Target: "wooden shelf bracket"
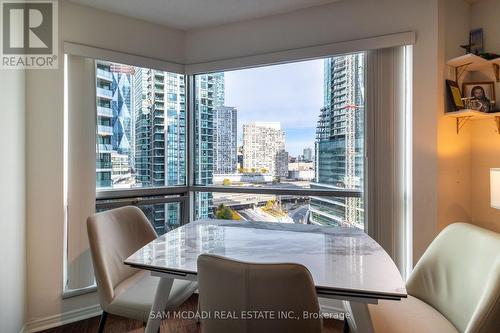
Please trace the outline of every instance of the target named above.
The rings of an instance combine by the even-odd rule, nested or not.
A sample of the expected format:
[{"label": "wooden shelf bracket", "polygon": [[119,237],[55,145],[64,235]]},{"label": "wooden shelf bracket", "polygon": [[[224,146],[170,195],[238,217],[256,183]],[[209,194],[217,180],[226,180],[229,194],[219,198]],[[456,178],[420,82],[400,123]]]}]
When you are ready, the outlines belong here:
[{"label": "wooden shelf bracket", "polygon": [[[462,117],[457,117],[456,120],[456,132],[458,135],[460,131],[467,122],[469,120],[474,117],[472,116],[464,116]],[[493,120],[494,120],[498,134],[500,134],[500,116],[495,116]]]},{"label": "wooden shelf bracket", "polygon": [[458,83],[462,75],[466,72],[468,68],[472,63],[468,63],[455,67],[455,81]]},{"label": "wooden shelf bracket", "polygon": [[465,116],[463,117],[457,117],[456,120],[456,132],[458,135],[460,131],[467,121],[473,117],[471,116]]}]

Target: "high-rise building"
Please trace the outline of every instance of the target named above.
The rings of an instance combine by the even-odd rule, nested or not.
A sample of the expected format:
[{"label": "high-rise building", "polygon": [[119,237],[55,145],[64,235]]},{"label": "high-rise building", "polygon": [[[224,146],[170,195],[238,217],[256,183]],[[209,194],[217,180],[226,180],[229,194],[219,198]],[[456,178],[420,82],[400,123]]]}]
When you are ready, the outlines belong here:
[{"label": "high-rise building", "polygon": [[237,109],[233,107],[221,106],[216,106],[214,109],[214,174],[232,174],[236,173],[237,169]]},{"label": "high-rise building", "polygon": [[288,154],[285,150],[285,132],[281,130],[281,126],[279,122],[256,122],[243,125],[243,168],[255,172],[270,173],[278,179],[287,177],[288,173]]},{"label": "high-rise building", "polygon": [[[220,106],[224,106],[224,73],[211,73],[196,76],[195,93],[195,150],[195,182],[200,185],[208,185],[213,183],[214,161],[214,108]],[[207,192],[197,192],[195,198],[195,216],[198,218],[207,218],[211,216],[213,203],[212,194]]]},{"label": "high-rise building", "polygon": [[307,162],[312,161],[313,155],[312,149],[310,148],[304,148],[303,151],[302,159]]},{"label": "high-rise building", "polygon": [[133,130],[132,125],[132,85],[133,75],[135,71],[135,67],[121,64],[111,63],[110,68],[113,78],[112,85],[113,97],[111,102],[111,106],[113,111],[113,118],[112,122],[113,130],[112,143],[114,151],[121,155],[127,155],[129,162],[129,166],[133,168],[132,153],[132,134]]},{"label": "high-rise building", "polygon": [[113,121],[114,113],[112,108],[113,92],[113,75],[111,72],[111,64],[106,62],[98,62],[96,70],[96,94],[97,116],[96,168],[96,188],[112,187],[112,162],[111,155],[113,151],[113,144],[112,140],[113,134]]},{"label": "high-rise building", "polygon": [[[354,189],[362,189],[363,185],[364,99],[364,54],[360,53],[330,58],[325,60],[325,79],[324,106],[320,111],[316,134],[315,153],[316,174],[314,187],[332,187]],[[363,200],[359,198],[328,198],[314,197],[310,203],[311,219],[312,223],[363,227],[364,215]]]},{"label": "high-rise building", "polygon": [[[98,138],[97,179],[97,187],[130,187],[132,182],[132,172],[134,164],[132,160],[133,154],[133,145],[132,138],[133,134],[132,119],[132,80],[135,68],[131,66],[103,61],[96,61],[96,90],[97,102]],[[109,169],[102,166],[110,166],[111,170],[109,175]]]},{"label": "high-rise building", "polygon": [[[186,115],[185,108],[185,90],[184,75],[145,68],[137,68],[134,77],[135,143],[135,166],[137,186],[146,187],[185,185],[186,177],[185,146]],[[155,204],[145,211],[159,233],[163,233],[179,223],[180,207],[178,203]]]}]

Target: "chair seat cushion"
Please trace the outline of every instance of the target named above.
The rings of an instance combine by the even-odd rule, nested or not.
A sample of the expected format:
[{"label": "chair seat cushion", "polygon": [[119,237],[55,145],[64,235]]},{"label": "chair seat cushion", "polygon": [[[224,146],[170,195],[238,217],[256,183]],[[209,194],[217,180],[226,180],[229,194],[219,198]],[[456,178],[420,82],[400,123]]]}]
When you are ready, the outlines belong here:
[{"label": "chair seat cushion", "polygon": [[[114,297],[112,301],[104,310],[109,313],[116,315],[139,320],[146,323],[149,317],[157,286],[159,281],[159,277],[153,277],[147,272],[142,271],[135,274],[129,278],[121,282],[114,290]],[[197,283],[195,282],[180,280],[174,280],[174,281],[165,311],[173,310],[189,298],[197,288]]]},{"label": "chair seat cushion", "polygon": [[441,314],[432,307],[415,297],[408,295],[408,298],[405,298],[400,301],[396,301],[380,300],[378,305],[371,304],[367,306],[375,333],[398,333],[402,332],[409,333],[458,333],[457,329]]}]

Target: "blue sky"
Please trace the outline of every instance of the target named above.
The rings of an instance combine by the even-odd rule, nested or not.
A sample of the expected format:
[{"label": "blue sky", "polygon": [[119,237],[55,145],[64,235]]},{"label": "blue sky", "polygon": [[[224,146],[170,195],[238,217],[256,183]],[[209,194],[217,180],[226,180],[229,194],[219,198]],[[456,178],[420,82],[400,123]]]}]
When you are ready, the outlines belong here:
[{"label": "blue sky", "polygon": [[314,148],[315,129],[320,109],[323,105],[323,60],[312,60],[287,64],[225,72],[225,105],[236,107],[238,111],[238,138],[241,142],[243,124],[255,121],[279,121],[286,134],[286,149],[293,157],[302,154],[302,149],[307,147]]}]

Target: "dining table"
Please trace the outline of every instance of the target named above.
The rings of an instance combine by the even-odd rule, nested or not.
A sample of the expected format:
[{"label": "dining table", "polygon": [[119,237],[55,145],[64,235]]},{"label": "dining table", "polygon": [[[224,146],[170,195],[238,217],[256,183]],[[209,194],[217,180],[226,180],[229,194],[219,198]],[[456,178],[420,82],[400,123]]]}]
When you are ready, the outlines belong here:
[{"label": "dining table", "polygon": [[[202,219],[181,226],[162,235],[140,249],[125,260],[124,264],[143,270],[150,271],[152,275],[160,278],[152,307],[152,313],[159,313],[165,309],[174,279],[197,281],[197,259],[200,254],[208,253],[236,260],[254,263],[294,263],[303,265],[310,271],[319,298],[337,299],[342,301],[351,332],[371,333],[373,329],[368,310],[368,304],[377,304],[379,300],[399,301],[407,296],[404,282],[398,269],[386,251],[364,231],[358,228],[308,224],[281,223],[207,219]],[[145,333],[157,333],[162,318],[151,315],[146,326]]]}]

